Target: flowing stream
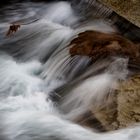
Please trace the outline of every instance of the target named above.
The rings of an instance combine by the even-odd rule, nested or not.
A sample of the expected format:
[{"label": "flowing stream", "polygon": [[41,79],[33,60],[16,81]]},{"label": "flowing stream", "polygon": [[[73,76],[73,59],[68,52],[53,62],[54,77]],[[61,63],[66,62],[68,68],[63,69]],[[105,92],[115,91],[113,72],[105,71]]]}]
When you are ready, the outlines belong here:
[{"label": "flowing stream", "polygon": [[[119,80],[124,80],[130,72],[127,68],[128,58],[121,58],[117,57],[100,60],[95,63],[91,64],[91,58],[84,56],[77,56],[71,57],[69,53],[69,47],[68,45],[72,39],[76,37],[78,33],[87,30],[96,30],[104,32],[116,32],[116,29],[110,25],[110,23],[103,19],[93,19],[88,21],[84,16],[84,12],[79,11],[80,4],[74,7],[70,2],[61,1],[59,2],[50,2],[46,3],[42,2],[24,2],[6,6],[0,10],[0,19],[1,17],[0,26],[0,120],[0,140],[113,140],[140,140],[140,127],[138,126],[109,133],[95,133],[72,122],[71,121],[86,111],[91,104],[95,106],[101,105],[104,98],[108,93],[112,95],[112,91],[116,89]],[[13,22],[17,22],[21,25],[20,29],[13,35],[6,37],[5,35],[9,27],[9,23]]]}]

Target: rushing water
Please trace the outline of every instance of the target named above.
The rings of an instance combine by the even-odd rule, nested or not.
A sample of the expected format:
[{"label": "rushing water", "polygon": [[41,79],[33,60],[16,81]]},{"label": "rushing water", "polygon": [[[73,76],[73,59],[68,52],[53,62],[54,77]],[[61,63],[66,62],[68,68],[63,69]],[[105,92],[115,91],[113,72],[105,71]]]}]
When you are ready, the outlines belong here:
[{"label": "rushing water", "polygon": [[[83,56],[77,56],[71,57],[69,53],[69,49],[68,45],[73,38],[80,32],[88,29],[95,30],[99,30],[103,32],[115,32],[115,29],[111,27],[108,23],[100,19],[84,23],[84,19],[83,14],[78,13],[78,10],[73,10],[69,2],[36,3],[28,2],[26,3],[16,3],[1,9],[0,34],[0,120],[0,140],[113,140],[139,140],[140,138],[139,132],[140,128],[139,126],[114,132],[105,134],[96,133],[75,124],[70,120],[72,120],[82,113],[92,104],[96,106],[100,105],[106,94],[111,93],[117,86],[118,81],[126,78],[128,73],[127,66],[128,59],[124,58],[112,58],[98,61],[91,65],[91,61],[90,58]],[[10,37],[6,37],[5,34],[8,29],[10,22],[18,21],[21,25],[20,30]],[[51,96],[60,98],[57,104],[57,100],[53,101],[51,100]]]}]

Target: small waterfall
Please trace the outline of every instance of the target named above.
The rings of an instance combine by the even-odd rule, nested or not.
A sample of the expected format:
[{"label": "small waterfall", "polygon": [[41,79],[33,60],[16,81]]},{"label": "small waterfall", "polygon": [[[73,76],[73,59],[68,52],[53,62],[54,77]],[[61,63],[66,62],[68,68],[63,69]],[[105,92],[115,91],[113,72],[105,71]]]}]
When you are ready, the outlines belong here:
[{"label": "small waterfall", "polygon": [[[29,1],[27,2],[17,3],[3,7],[0,11],[0,16],[2,20],[0,22],[0,99],[0,140],[94,140],[112,140],[112,138],[116,140],[137,140],[140,138],[139,131],[140,127],[139,126],[104,134],[93,132],[86,128],[80,126],[72,121],[86,111],[89,107],[93,106],[95,108],[102,105],[101,103],[106,104],[106,97],[112,95],[114,90],[117,88],[119,81],[126,79],[129,74],[127,66],[129,58],[117,57],[110,57],[96,61],[94,64],[88,56],[76,56],[72,57],[69,52],[71,40],[75,38],[81,32],[88,30],[95,30],[108,33],[117,32],[117,29],[112,26],[113,25],[102,17],[108,18],[112,11],[102,7],[100,4],[95,1],[74,1],[70,2],[66,1],[56,2],[40,2],[38,3]],[[21,25],[20,29],[12,35],[7,37],[5,35],[9,27],[9,23],[17,23]],[[97,12],[92,16],[90,11],[85,17],[85,11],[92,8]],[[85,9],[82,10],[83,5]]]},{"label": "small waterfall", "polygon": [[[83,74],[80,78],[73,81],[65,87],[58,90],[58,93],[62,94],[64,96],[60,102],[60,107],[66,114],[68,118],[70,118],[69,117],[73,119],[82,114],[92,106],[94,108],[98,106],[103,105],[102,103],[104,102],[106,96],[109,96],[109,94],[113,94],[113,90],[117,89],[119,79],[120,80],[124,80],[127,76],[128,72],[127,70],[127,66],[128,60],[124,58],[113,58],[112,63],[109,59],[100,61],[89,68],[86,73]],[[106,65],[101,65],[104,63]]]}]

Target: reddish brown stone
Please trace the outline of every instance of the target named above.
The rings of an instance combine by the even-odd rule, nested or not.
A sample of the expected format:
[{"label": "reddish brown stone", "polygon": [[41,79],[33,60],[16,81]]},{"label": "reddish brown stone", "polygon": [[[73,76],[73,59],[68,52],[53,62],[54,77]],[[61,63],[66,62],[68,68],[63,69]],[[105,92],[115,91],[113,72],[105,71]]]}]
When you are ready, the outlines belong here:
[{"label": "reddish brown stone", "polygon": [[71,56],[78,55],[83,55],[87,56],[92,57],[93,61],[98,60],[96,59],[103,58],[109,56],[125,56],[130,58],[130,60],[134,61],[138,60],[140,63],[140,53],[137,45],[135,44],[131,41],[125,38],[120,35],[111,33],[103,33],[96,31],[86,31],[84,32],[79,34],[77,38],[73,39],[70,44],[71,48],[70,47],[70,52]]}]

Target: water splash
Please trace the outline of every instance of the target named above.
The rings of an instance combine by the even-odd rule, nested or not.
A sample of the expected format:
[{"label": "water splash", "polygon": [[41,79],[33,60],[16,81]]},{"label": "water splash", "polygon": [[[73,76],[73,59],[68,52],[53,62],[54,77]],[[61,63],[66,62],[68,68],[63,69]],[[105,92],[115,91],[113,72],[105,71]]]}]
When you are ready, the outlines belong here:
[{"label": "water splash", "polygon": [[[87,57],[76,56],[71,58],[68,51],[69,49],[68,45],[73,38],[80,32],[88,29],[95,30],[99,30],[105,32],[114,32],[115,30],[108,24],[102,20],[98,20],[87,23],[81,22],[82,16],[78,16],[79,13],[73,10],[69,2],[58,2],[46,4],[42,3],[37,4],[35,3],[23,3],[10,6],[5,9],[5,14],[0,24],[1,31],[0,32],[0,109],[0,140],[52,140],[56,139],[67,140],[113,140],[111,139],[118,140],[136,140],[140,139],[139,132],[140,127],[131,128],[105,134],[100,134],[96,133],[72,123],[71,120],[84,111],[94,102],[94,106],[100,104],[106,95],[116,88],[118,80],[123,80],[128,73],[127,68],[127,59],[121,58],[117,58],[101,60],[91,65],[91,60]],[[13,36],[9,38],[5,38],[3,34],[6,30],[11,19],[18,20],[22,23],[22,28]],[[55,102],[51,101],[50,96],[54,91],[61,96],[61,94],[67,94],[60,105],[61,110],[57,110]],[[63,111],[63,114],[60,113],[59,111]],[[15,8],[15,6],[19,6],[19,8]],[[22,16],[24,19],[20,20]],[[11,8],[15,10],[10,10]],[[58,90],[60,88],[63,90]]]},{"label": "water splash", "polygon": [[[100,61],[95,65],[88,70],[86,75],[85,77],[85,74],[79,78],[81,79],[79,81],[79,79],[71,85],[70,84],[68,89],[66,86],[66,96],[65,93],[65,89],[63,89],[60,95],[62,94],[65,95],[62,99],[60,107],[68,117],[73,119],[82,114],[92,106],[93,106],[93,108],[100,106],[103,102],[106,96],[108,96],[108,94],[113,94],[113,90],[117,89],[119,79],[120,80],[124,80],[127,76],[128,73],[127,68],[128,59],[122,58],[114,58],[114,61],[109,64],[106,68],[104,68],[102,72],[98,73],[103,67],[101,68],[96,66],[100,66],[101,63],[105,63],[106,60]],[[87,77],[87,74],[89,75],[90,72],[90,76]],[[96,73],[96,75],[93,74]],[[94,68],[95,66],[95,70]]]}]

